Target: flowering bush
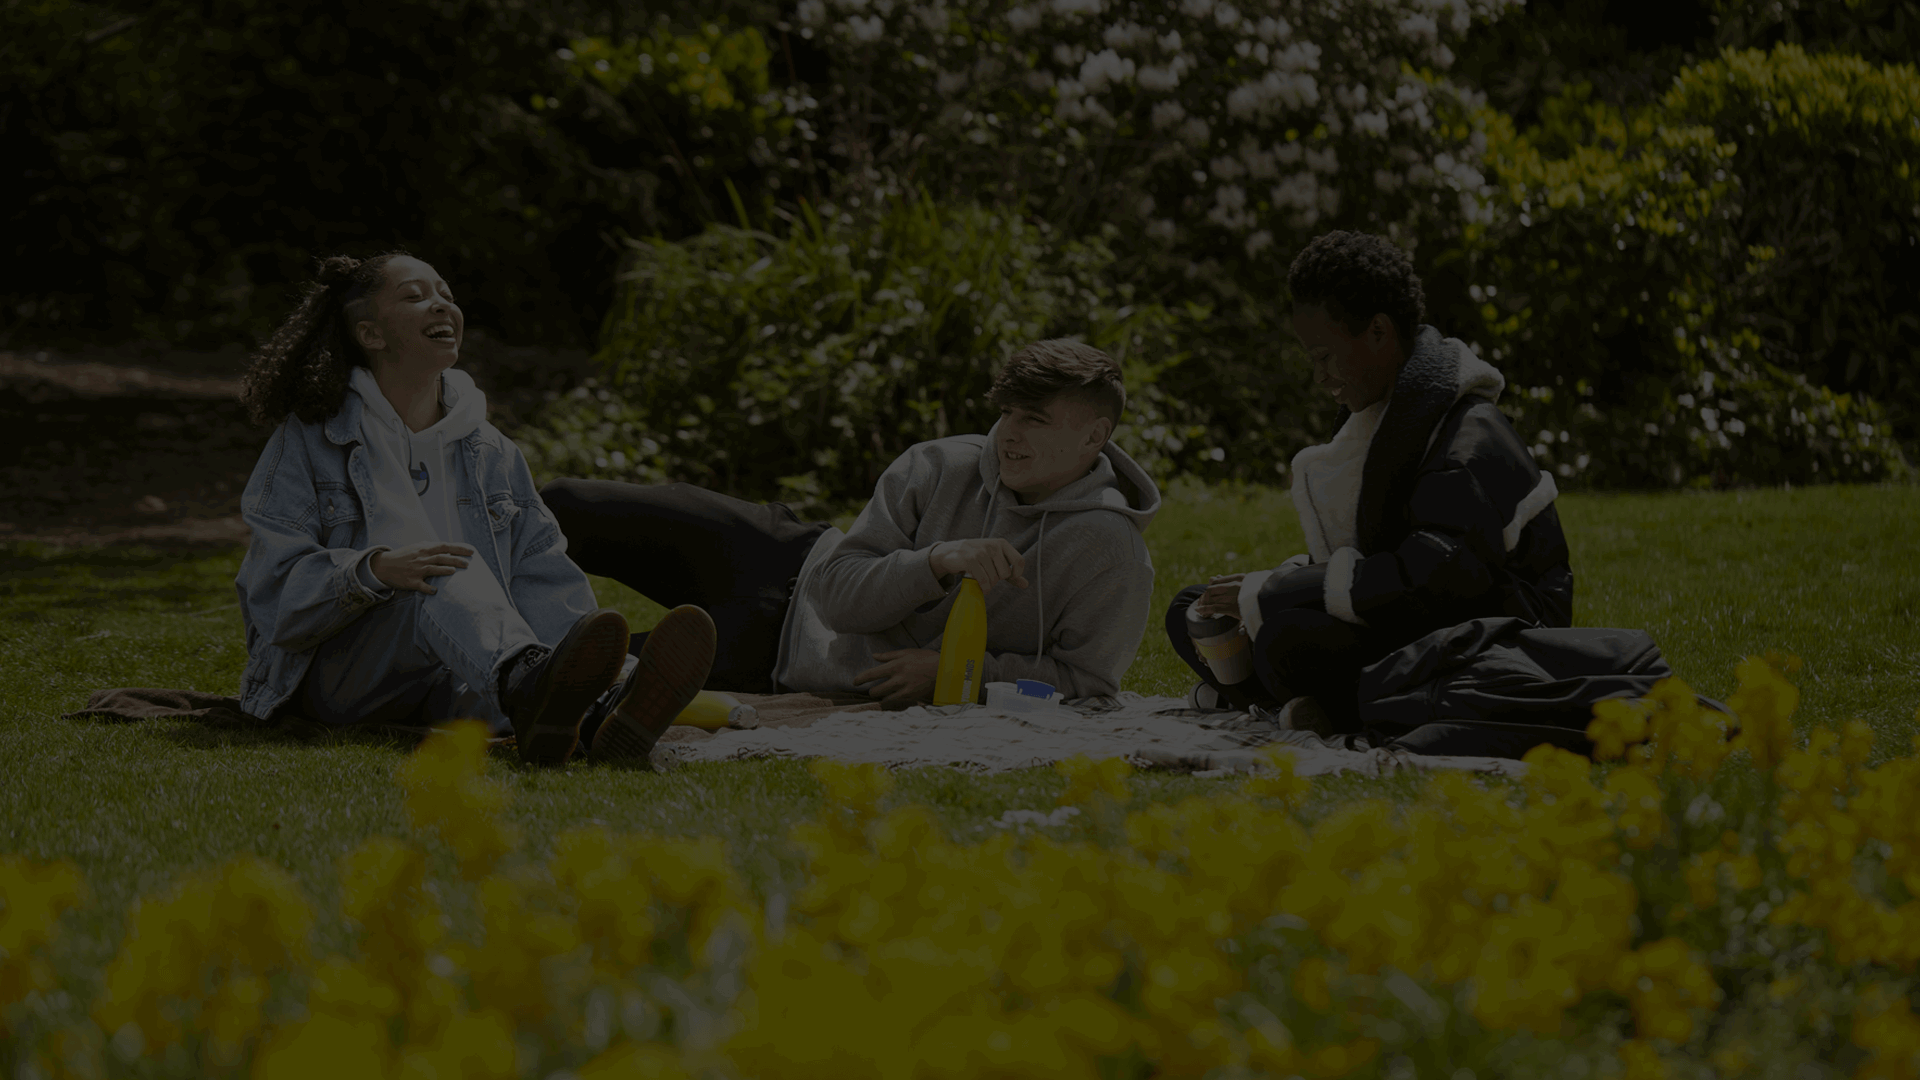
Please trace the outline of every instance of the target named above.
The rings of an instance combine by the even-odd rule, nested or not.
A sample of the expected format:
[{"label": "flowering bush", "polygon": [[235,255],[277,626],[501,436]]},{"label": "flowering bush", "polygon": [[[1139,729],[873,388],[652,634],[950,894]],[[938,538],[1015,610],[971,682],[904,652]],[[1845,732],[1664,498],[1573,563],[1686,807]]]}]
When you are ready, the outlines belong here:
[{"label": "flowering bush", "polygon": [[1225,241],[1271,272],[1273,260],[1341,214],[1414,236],[1457,231],[1458,221],[1484,218],[1485,180],[1472,161],[1483,144],[1469,123],[1475,95],[1446,81],[1453,48],[1475,20],[1497,17],[1511,0],[1409,0],[1349,7],[1279,0],[1181,0],[1036,0],[1015,4],[937,1],[802,0],[797,13],[802,32],[834,57],[836,78],[822,105],[845,158],[933,177],[957,191],[997,191],[1008,185],[1039,193],[1045,216],[1066,226],[1089,219],[1130,226],[1199,258],[1213,256]]},{"label": "flowering bush", "polygon": [[[561,834],[543,863],[509,853],[476,881],[434,877],[417,842],[377,836],[342,859],[342,912],[360,931],[350,954],[315,958],[306,939],[312,911],[279,871],[247,859],[187,879],[163,900],[140,905],[91,1018],[7,1029],[5,1050],[45,1073],[319,1075],[981,1076],[1794,1076],[1821,1065],[1861,1077],[1907,1076],[1920,1066],[1920,1024],[1909,1004],[1920,932],[1920,755],[1873,761],[1872,732],[1858,722],[1799,741],[1790,722],[1797,696],[1780,660],[1741,665],[1737,728],[1672,679],[1643,700],[1606,703],[1588,730],[1607,766],[1543,745],[1516,785],[1442,771],[1403,805],[1367,797],[1305,824],[1297,814],[1307,787],[1285,764],[1236,791],[1133,809],[1122,764],[1065,762],[1066,803],[1086,810],[1079,836],[1007,831],[980,843],[954,842],[925,808],[898,800],[886,771],[816,761],[826,806],[790,832],[809,869],[793,897],[751,897],[718,842],[615,835],[596,827]],[[0,945],[44,948],[51,912],[78,892],[72,871],[0,861]],[[475,790],[478,727],[435,738],[401,772],[410,794]],[[6,982],[8,1018],[49,986]]]}]

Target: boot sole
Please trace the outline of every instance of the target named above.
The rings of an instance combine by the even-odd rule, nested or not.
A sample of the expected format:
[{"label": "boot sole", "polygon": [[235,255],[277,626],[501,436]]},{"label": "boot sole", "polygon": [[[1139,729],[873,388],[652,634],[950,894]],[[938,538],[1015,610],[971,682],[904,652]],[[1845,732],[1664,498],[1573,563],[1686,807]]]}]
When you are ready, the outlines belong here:
[{"label": "boot sole", "polygon": [[535,688],[528,724],[515,724],[517,744],[522,761],[531,764],[562,764],[568,759],[578,742],[579,726],[587,708],[618,678],[630,637],[624,618],[611,609],[600,609],[580,619],[557,646]]},{"label": "boot sole", "polygon": [[718,636],[710,615],[698,606],[684,605],[671,610],[648,635],[631,678],[629,693],[605,719],[594,739],[592,751],[596,758],[633,759],[645,757],[665,730],[703,688],[712,668]]}]

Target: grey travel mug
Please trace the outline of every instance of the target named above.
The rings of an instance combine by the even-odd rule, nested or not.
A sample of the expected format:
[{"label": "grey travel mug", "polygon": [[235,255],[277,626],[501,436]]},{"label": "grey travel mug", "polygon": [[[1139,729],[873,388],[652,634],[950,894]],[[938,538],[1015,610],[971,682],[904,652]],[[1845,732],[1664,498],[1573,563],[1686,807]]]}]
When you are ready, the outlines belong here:
[{"label": "grey travel mug", "polygon": [[1229,615],[1200,617],[1190,605],[1186,618],[1187,630],[1195,648],[1221,685],[1234,685],[1251,677],[1251,644],[1240,619]]}]

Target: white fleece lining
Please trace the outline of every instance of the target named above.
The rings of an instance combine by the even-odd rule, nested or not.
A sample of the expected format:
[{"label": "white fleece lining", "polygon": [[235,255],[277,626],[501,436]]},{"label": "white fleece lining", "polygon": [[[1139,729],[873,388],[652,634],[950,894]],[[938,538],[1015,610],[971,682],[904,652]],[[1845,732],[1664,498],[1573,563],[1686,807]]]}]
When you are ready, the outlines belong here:
[{"label": "white fleece lining", "polygon": [[1262,584],[1276,571],[1270,570],[1264,570],[1249,573],[1243,578],[1237,598],[1237,603],[1242,622],[1250,641],[1256,638],[1263,623],[1263,617],[1257,602],[1257,597]]},{"label": "white fleece lining", "polygon": [[1557,488],[1551,474],[1543,469],[1540,482],[1517,504],[1513,517],[1503,530],[1503,541],[1507,552],[1517,548],[1521,533],[1530,522],[1557,498]]},{"label": "white fleece lining", "polygon": [[1367,625],[1354,611],[1351,594],[1356,566],[1361,556],[1358,550],[1352,547],[1342,547],[1334,553],[1329,561],[1324,590],[1324,601],[1327,612],[1342,621],[1358,625]]}]

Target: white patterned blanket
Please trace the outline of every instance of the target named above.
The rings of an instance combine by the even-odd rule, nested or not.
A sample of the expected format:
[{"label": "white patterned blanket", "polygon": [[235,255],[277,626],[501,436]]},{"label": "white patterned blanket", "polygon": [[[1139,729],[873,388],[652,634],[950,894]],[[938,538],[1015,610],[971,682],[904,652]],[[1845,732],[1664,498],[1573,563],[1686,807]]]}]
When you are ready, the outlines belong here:
[{"label": "white patterned blanket", "polygon": [[[999,713],[982,706],[917,707],[898,712],[816,710],[787,724],[775,719],[758,728],[707,733],[679,727],[653,751],[656,764],[726,761],[765,757],[822,757],[894,767],[942,766],[983,773],[1047,766],[1079,754],[1094,758],[1125,757],[1138,767],[1172,769],[1212,775],[1253,772],[1264,767],[1265,748],[1277,742],[1293,748],[1297,776],[1352,772],[1374,777],[1404,769],[1457,769],[1516,776],[1525,774],[1524,763],[1500,758],[1423,756],[1365,746],[1364,741],[1289,731],[1247,713],[1202,713],[1188,708],[1184,700],[1122,692],[1118,697],[1078,702],[1072,718]],[[763,700],[739,694],[749,704]]]}]

